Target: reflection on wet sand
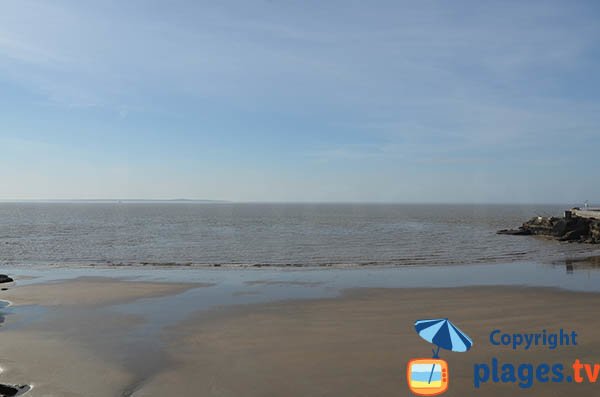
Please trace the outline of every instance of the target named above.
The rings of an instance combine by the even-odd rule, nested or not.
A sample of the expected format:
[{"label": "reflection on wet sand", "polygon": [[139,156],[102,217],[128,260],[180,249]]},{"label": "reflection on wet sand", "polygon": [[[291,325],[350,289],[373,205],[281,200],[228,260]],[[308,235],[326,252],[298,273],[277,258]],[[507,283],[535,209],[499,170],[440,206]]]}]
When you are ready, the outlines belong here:
[{"label": "reflection on wet sand", "polygon": [[565,266],[567,273],[571,273],[578,270],[600,269],[600,256],[589,256],[591,257],[572,258],[565,260]]},{"label": "reflection on wet sand", "polygon": [[6,314],[8,314],[4,309],[10,305],[10,302],[4,301],[0,301],[0,324],[4,323]]}]

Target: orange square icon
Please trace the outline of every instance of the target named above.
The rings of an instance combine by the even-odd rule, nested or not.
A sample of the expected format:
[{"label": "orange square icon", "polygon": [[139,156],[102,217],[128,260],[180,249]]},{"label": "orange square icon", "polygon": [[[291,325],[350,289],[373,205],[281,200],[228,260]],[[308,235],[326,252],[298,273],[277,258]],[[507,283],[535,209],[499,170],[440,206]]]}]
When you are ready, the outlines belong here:
[{"label": "orange square icon", "polygon": [[446,360],[426,358],[420,358],[418,359],[412,359],[407,366],[407,381],[409,389],[416,395],[421,396],[433,396],[441,394],[447,391],[449,378],[448,371],[448,365]]}]

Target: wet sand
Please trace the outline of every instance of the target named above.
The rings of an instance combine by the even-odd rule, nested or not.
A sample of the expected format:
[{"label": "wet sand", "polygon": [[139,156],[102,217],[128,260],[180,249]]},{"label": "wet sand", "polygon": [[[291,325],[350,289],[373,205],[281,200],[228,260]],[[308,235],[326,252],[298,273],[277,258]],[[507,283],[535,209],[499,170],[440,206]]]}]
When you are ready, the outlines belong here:
[{"label": "wet sand", "polygon": [[1,292],[0,299],[7,300],[19,305],[68,306],[99,306],[125,302],[147,297],[163,296],[181,292],[193,287],[208,286],[213,285],[207,283],[202,285],[198,284],[146,282],[125,281],[111,278],[91,277],[83,277],[78,279],[37,285],[21,286]]},{"label": "wet sand", "polygon": [[[21,287],[17,286],[1,293],[0,298],[12,301],[8,319],[0,331],[0,364],[3,371],[0,375],[0,384],[31,384],[33,388],[26,396],[63,397],[88,396],[92,397],[123,396],[128,389],[139,380],[140,374],[149,375],[152,371],[139,371],[143,366],[144,350],[127,338],[128,334],[145,321],[138,316],[118,313],[110,310],[110,306],[143,298],[149,298],[181,293],[191,288],[209,286],[198,284],[135,282],[101,278],[83,278],[67,281]],[[152,356],[149,360],[156,361],[162,357]],[[140,361],[127,358],[141,357]],[[36,308],[33,313],[27,311],[32,308]]]},{"label": "wet sand", "polygon": [[[448,317],[472,337],[475,343],[473,349],[466,353],[442,352],[440,356],[449,362],[451,381],[447,396],[469,396],[479,394],[489,396],[513,396],[520,393],[539,396],[592,395],[598,392],[598,385],[568,384],[534,384],[533,389],[524,392],[514,384],[485,384],[476,392],[473,385],[473,367],[475,363],[490,363],[491,357],[497,357],[501,362],[524,363],[558,362],[568,365],[576,358],[590,362],[600,361],[600,318],[594,315],[600,304],[600,295],[594,294],[565,292],[551,289],[493,287],[489,288],[352,290],[340,298],[264,304],[226,310],[199,317],[170,331],[169,355],[175,364],[172,368],[166,368],[137,392],[135,396],[188,395],[221,396],[410,396],[405,379],[406,363],[412,358],[431,357],[431,346],[415,334],[413,324],[416,319]],[[561,328],[578,331],[580,346],[573,348],[565,347],[552,351],[544,347],[537,347],[531,352],[515,352],[508,348],[491,346],[488,340],[489,334],[495,327],[510,332],[540,332],[544,329],[557,331]]]},{"label": "wet sand", "polygon": [[[182,284],[135,282],[104,279],[78,279],[59,283],[16,287],[0,295],[18,304],[38,305],[48,311],[39,322],[20,323],[19,306],[7,317],[6,326],[0,329],[0,364],[4,371],[0,376],[0,383],[30,383],[35,387],[27,396],[192,396],[410,396],[405,379],[406,364],[410,358],[431,357],[431,345],[417,336],[413,327],[414,321],[421,318],[448,317],[472,337],[475,343],[469,353],[441,352],[450,365],[450,396],[511,396],[522,393],[539,396],[595,395],[598,385],[558,384],[534,384],[533,389],[524,392],[514,384],[484,384],[478,392],[473,389],[473,364],[488,363],[495,356],[503,363],[562,363],[567,366],[576,358],[589,362],[600,361],[600,317],[595,315],[600,304],[600,294],[571,292],[545,288],[486,287],[424,289],[353,289],[336,298],[276,302],[200,310],[182,322],[162,328],[158,336],[134,332],[153,319],[114,310],[120,303],[148,297],[168,297],[204,284]],[[542,346],[526,352],[491,346],[488,340],[489,332],[497,327],[508,332],[539,332],[543,329],[578,331],[579,347],[565,347],[552,351]]]}]

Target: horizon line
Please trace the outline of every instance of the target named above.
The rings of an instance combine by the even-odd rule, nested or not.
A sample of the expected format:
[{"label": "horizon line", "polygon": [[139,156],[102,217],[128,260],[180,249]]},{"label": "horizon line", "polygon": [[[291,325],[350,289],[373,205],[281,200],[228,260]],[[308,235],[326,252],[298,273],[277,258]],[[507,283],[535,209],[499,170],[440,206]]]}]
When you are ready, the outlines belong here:
[{"label": "horizon line", "polygon": [[[288,200],[239,200],[211,199],[190,199],[186,198],[164,199],[121,199],[117,198],[63,199],[14,199],[0,199],[0,203],[87,203],[162,203],[204,203],[208,204],[212,203],[235,204],[394,204],[417,205],[548,205],[573,206],[573,203],[559,202],[490,202],[480,201],[476,202],[458,201],[398,201],[384,200],[380,201],[370,200],[350,200],[346,201],[332,200],[304,200],[300,201]],[[579,203],[583,206],[585,201]],[[592,201],[590,205],[596,205]]]}]

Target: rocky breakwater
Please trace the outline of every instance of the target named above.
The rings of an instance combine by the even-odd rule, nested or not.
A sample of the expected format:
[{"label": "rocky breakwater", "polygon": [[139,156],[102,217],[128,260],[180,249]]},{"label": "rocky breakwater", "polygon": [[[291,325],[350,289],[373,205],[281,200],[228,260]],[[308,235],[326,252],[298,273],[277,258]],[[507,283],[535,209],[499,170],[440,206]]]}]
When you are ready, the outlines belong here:
[{"label": "rocky breakwater", "polygon": [[577,242],[595,244],[600,244],[600,211],[597,218],[589,217],[584,217],[575,215],[577,209],[565,211],[565,217],[534,217],[524,223],[517,229],[506,229],[498,231],[497,234],[516,235],[539,235],[552,237],[562,241]]}]

